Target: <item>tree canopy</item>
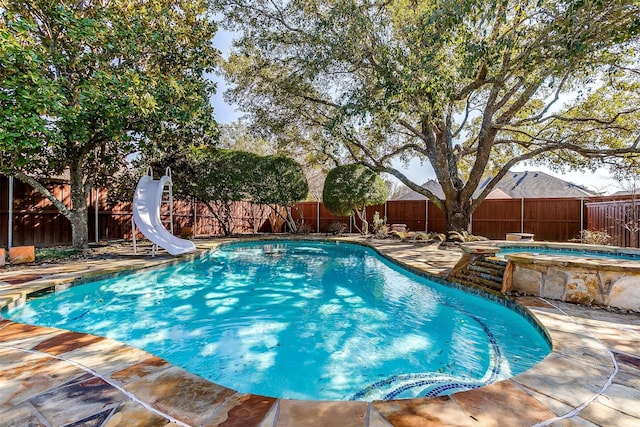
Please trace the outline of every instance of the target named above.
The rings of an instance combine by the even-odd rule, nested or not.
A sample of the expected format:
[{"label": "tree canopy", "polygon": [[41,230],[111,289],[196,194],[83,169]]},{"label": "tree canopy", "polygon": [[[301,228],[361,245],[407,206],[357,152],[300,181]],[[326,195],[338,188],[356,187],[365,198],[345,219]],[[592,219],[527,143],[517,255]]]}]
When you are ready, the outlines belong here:
[{"label": "tree canopy", "polygon": [[[640,27],[640,4],[635,0],[493,0],[489,1],[323,0],[273,2],[266,0],[214,0],[228,28],[241,34],[224,69],[233,88],[227,95],[251,115],[255,128],[278,138],[279,143],[315,153],[316,157],[361,163],[375,171],[388,173],[444,210],[449,230],[467,230],[474,210],[512,166],[524,161],[542,163],[554,168],[593,168],[621,157],[640,155],[640,107],[637,102],[640,80],[638,42]],[[398,165],[415,157],[431,165],[446,197],[442,200],[404,175]],[[488,179],[478,198],[473,199],[474,192]]]},{"label": "tree canopy", "polygon": [[378,174],[362,165],[351,164],[336,167],[329,172],[324,184],[323,195],[323,202],[326,208],[335,215],[348,216],[357,214],[362,223],[361,233],[368,234],[368,223],[366,217],[366,207],[386,202],[388,194],[387,186]]},{"label": "tree canopy", "polygon": [[[248,201],[269,206],[280,224],[286,223],[292,232],[296,232],[297,225],[292,216],[292,205],[306,198],[308,191],[307,181],[300,164],[288,157],[279,155],[261,156],[250,152],[195,145],[185,147],[181,150],[167,151],[155,157],[142,158],[135,162],[144,165],[151,164],[155,170],[164,171],[166,167],[171,167],[174,194],[180,198],[193,198],[205,204],[210,212],[220,224],[226,236],[234,233],[233,203],[239,201]],[[132,189],[124,186],[120,195],[126,200],[131,200]],[[135,170],[131,170],[132,174],[136,174]]]},{"label": "tree canopy", "polygon": [[[274,212],[281,217],[286,223],[290,231],[297,232],[298,226],[293,219],[291,209],[294,204],[303,200],[306,198],[309,190],[307,180],[300,164],[291,158],[280,155],[271,155],[262,157],[255,172],[258,179],[256,187],[253,193],[252,201],[259,204],[263,204],[271,206]],[[279,207],[283,208],[285,213],[281,216]]]},{"label": "tree canopy", "polygon": [[253,199],[255,190],[261,179],[256,173],[259,169],[263,158],[255,154],[243,151],[223,149],[207,146],[198,146],[183,149],[179,151],[166,153],[151,162],[157,169],[162,170],[167,167],[171,167],[174,194],[180,198],[193,198],[203,203],[219,223],[224,234],[228,236],[234,233],[234,227],[233,206],[234,202]]},{"label": "tree canopy", "polygon": [[[6,0],[0,9],[0,57],[3,65],[0,71],[0,173],[11,174],[43,193],[71,221],[74,246],[81,248],[88,244],[86,197],[92,186],[105,183],[121,168],[128,154],[188,142],[212,143],[217,135],[209,99],[216,86],[203,77],[217,65],[219,53],[211,44],[217,28],[204,0],[113,0],[105,2],[88,1]],[[43,179],[65,173],[70,175],[72,204],[68,206],[53,197],[43,185]]]}]

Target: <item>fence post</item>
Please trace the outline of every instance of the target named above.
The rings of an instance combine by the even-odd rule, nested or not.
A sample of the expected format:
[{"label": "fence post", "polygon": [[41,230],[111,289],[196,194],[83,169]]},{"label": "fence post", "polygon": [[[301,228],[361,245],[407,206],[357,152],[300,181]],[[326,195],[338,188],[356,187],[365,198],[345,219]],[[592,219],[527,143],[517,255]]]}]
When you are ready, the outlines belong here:
[{"label": "fence post", "polygon": [[428,197],[425,201],[425,232],[428,232],[428,226],[429,212],[428,207],[429,201]]},{"label": "fence post", "polygon": [[8,185],[8,198],[9,196],[8,205],[8,249],[10,250],[12,246],[13,234],[13,200],[14,196],[13,192],[14,188],[13,189],[14,184],[13,180],[14,180],[13,176],[9,176]]},{"label": "fence post", "polygon": [[584,233],[583,234],[584,226],[584,197],[581,197],[580,210],[580,243],[584,243],[583,239]]},{"label": "fence post", "polygon": [[95,234],[95,243],[99,243],[99,193],[97,188],[94,189],[95,195]]},{"label": "fence post", "polygon": [[135,255],[137,252],[136,238],[135,221],[133,215],[132,216],[131,221],[132,237],[133,251]]},{"label": "fence post", "polygon": [[524,233],[524,197],[522,197],[521,200],[521,228],[520,232],[523,233]]},{"label": "fence post", "polygon": [[193,207],[193,220],[192,237],[194,238],[196,237],[197,223],[197,202],[195,198],[192,199]]}]

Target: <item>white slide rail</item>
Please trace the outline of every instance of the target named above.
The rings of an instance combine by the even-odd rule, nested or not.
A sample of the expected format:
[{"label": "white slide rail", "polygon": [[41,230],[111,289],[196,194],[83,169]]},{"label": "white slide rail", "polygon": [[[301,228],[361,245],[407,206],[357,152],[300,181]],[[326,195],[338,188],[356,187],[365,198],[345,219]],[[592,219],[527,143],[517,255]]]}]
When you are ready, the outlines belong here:
[{"label": "white slide rail", "polygon": [[[197,250],[193,241],[178,238],[165,228],[161,221],[160,214],[163,192],[165,185],[172,185],[171,177],[167,175],[162,176],[159,180],[155,180],[149,175],[145,175],[140,178],[134,194],[133,203],[133,221],[143,235],[150,240],[153,244],[163,248],[171,255],[178,255]],[[135,226],[134,228],[134,251],[135,253]]]}]

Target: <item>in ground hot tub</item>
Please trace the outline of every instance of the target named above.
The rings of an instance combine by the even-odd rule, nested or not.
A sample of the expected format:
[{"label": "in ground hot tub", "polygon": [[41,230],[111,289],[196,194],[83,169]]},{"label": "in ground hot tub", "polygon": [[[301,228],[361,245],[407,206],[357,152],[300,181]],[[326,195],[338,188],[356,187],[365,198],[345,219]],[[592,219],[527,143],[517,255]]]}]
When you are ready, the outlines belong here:
[{"label": "in ground hot tub", "polygon": [[[519,243],[515,242],[490,242],[498,247],[497,256],[504,258],[508,263],[503,282],[503,292],[515,291],[563,301],[589,305],[593,304],[615,307],[640,312],[640,250],[608,246],[564,243],[536,242]],[[483,246],[487,246],[487,242],[483,242]]]}]

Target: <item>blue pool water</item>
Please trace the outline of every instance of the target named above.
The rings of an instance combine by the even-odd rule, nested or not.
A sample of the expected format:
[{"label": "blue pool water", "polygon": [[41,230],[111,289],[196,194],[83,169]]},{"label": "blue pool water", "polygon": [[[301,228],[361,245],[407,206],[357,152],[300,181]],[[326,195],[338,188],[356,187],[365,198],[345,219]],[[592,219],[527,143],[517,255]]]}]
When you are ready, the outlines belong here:
[{"label": "blue pool water", "polygon": [[526,253],[556,256],[569,256],[587,258],[598,258],[615,259],[640,261],[640,254],[624,253],[618,253],[599,251],[590,251],[565,248],[549,248],[530,246],[532,247],[520,246],[513,246],[509,247],[502,247],[500,251],[497,255],[501,257],[508,254],[519,253]]},{"label": "blue pool water", "polygon": [[278,241],[229,244],[196,261],[82,285],[34,299],[2,314],[14,320],[44,326],[54,326],[113,338],[150,352],[207,379],[242,392],[297,399],[368,400],[443,395],[484,385],[520,373],[540,361],[551,350],[547,341],[527,319],[495,302],[414,275],[381,258],[372,249],[350,244]]}]

